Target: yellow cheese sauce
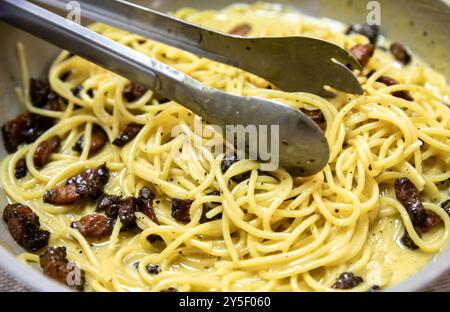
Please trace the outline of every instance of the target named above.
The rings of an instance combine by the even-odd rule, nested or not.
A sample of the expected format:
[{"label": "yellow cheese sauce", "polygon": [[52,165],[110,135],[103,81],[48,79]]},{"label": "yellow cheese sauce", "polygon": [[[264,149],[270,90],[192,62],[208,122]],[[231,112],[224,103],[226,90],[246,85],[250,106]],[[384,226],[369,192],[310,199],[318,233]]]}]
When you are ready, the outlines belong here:
[{"label": "yellow cheese sauce", "polygon": [[[38,172],[29,161],[30,174],[20,181],[13,178],[14,163],[24,155],[30,160],[36,144],[27,145],[2,162],[2,185],[12,202],[26,202],[39,216],[43,227],[52,232],[49,246],[66,246],[69,260],[77,263],[86,274],[85,291],[161,291],[171,287],[181,291],[334,291],[333,285],[342,273],[351,272],[364,280],[351,291],[369,291],[374,285],[384,289],[396,284],[417,272],[448,243],[450,217],[437,205],[450,197],[444,182],[450,178],[450,109],[443,104],[449,98],[450,90],[443,76],[431,69],[413,54],[411,64],[404,66],[394,60],[389,50],[390,41],[380,37],[379,44],[388,50],[378,48],[363,71],[356,73],[365,91],[362,96],[340,93],[331,100],[300,92],[289,93],[278,90],[259,77],[102,24],[93,24],[91,29],[188,74],[204,83],[233,94],[269,98],[298,109],[319,109],[326,120],[325,134],[331,149],[330,163],[319,174],[305,178],[293,177],[282,168],[270,173],[261,172],[257,162],[243,160],[235,163],[226,173],[221,171],[222,155],[209,154],[201,159],[197,147],[181,139],[193,136],[195,115],[173,101],[161,103],[149,91],[134,103],[127,103],[121,96],[127,80],[66,52],[61,53],[50,69],[49,78],[52,88],[70,104],[59,123],[46,134],[63,136],[62,148],[53,155],[49,164]],[[94,202],[65,206],[43,204],[42,197],[45,191],[87,168],[92,168],[106,162],[111,175],[104,192],[135,197],[143,186],[150,186],[156,195],[153,206],[159,225],[137,211],[137,228],[121,232],[121,221],[116,221],[111,237],[87,239],[70,227],[71,222],[96,211]],[[175,16],[225,33],[244,22],[252,26],[248,36],[283,36],[300,35],[316,37],[332,42],[346,49],[369,42],[367,38],[359,34],[345,35],[346,25],[328,19],[312,18],[277,5],[260,4],[236,5],[217,11],[202,11],[186,8],[171,13]],[[437,214],[444,222],[419,238],[405,209],[395,197],[392,185],[398,177],[408,177],[420,191],[425,208]],[[80,135],[94,124],[99,124],[113,139],[129,121],[146,125],[133,141],[121,148],[108,144],[96,155],[89,157],[87,151],[76,155],[71,148]],[[190,222],[182,223],[171,217],[172,198],[191,199]],[[213,212],[222,214],[221,219],[203,223],[199,222],[204,203],[218,202]],[[400,242],[406,229],[420,249],[411,251]],[[78,85],[93,90],[94,99],[82,92],[80,98],[73,97],[70,90]],[[394,77],[400,84],[389,87],[375,80],[382,75]],[[410,92],[415,101],[406,101],[391,94],[399,89]],[[23,253],[21,259],[28,262],[39,262],[37,254]],[[235,182],[231,177],[246,172],[250,174],[244,182]],[[160,266],[160,274],[150,274],[146,269],[148,264]],[[175,126],[182,126],[183,133],[174,138],[169,135]],[[74,74],[62,82],[60,74],[70,70]],[[151,235],[161,236],[163,242],[146,240]],[[175,156],[180,149],[189,157],[180,159]],[[211,191],[220,191],[220,196],[211,197]],[[83,107],[74,111],[74,104]]]}]

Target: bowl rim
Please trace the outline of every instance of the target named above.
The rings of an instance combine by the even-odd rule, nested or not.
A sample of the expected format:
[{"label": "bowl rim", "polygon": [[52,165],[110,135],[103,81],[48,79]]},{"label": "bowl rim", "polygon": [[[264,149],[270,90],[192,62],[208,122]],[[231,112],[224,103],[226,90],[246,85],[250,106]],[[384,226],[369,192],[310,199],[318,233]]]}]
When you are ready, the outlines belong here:
[{"label": "bowl rim", "polygon": [[[23,263],[5,249],[3,245],[0,248],[0,266],[3,270],[26,286],[30,287],[32,291],[47,292],[71,292],[72,290],[55,281],[29,266]],[[443,255],[438,254],[438,259],[434,258],[416,273],[407,278],[398,284],[384,290],[384,292],[411,292],[420,291],[434,280],[435,280],[450,269],[450,252]]]},{"label": "bowl rim", "polygon": [[70,292],[70,289],[55,281],[45,276],[45,275],[22,262],[6,250],[4,246],[0,246],[0,267],[7,273],[31,289],[31,291],[50,292]]}]

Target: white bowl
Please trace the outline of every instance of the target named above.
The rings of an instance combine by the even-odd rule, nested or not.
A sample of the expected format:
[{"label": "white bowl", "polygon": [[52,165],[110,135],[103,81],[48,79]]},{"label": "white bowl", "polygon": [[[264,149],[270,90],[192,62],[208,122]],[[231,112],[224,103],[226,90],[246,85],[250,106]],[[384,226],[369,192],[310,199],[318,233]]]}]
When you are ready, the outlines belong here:
[{"label": "white bowl", "polygon": [[[450,65],[447,54],[450,48],[450,2],[446,0],[378,0],[381,5],[382,31],[389,38],[400,41],[409,46],[430,65],[445,75],[450,82]],[[15,96],[14,87],[21,84],[20,69],[16,53],[16,43],[20,41],[26,46],[27,58],[32,76],[41,77],[45,76],[51,62],[58,53],[59,49],[41,40],[0,22],[0,37],[3,43],[0,52],[1,65],[0,72],[0,124],[14,117],[20,112],[21,108]],[[12,239],[4,222],[0,220],[0,266],[6,271],[33,289],[39,291],[67,291],[68,289],[44,276],[41,272],[23,264],[14,257],[23,251]],[[367,13],[367,1],[318,0],[304,0],[300,1],[286,0],[277,0],[276,3],[282,3],[311,15],[328,17],[348,23],[365,22]],[[388,290],[392,291],[412,291],[419,290],[447,271],[450,267],[450,246],[435,256],[432,261],[416,274]],[[235,1],[223,0],[207,1],[199,0],[190,0],[188,6],[200,9],[218,9],[233,3]],[[156,0],[151,2],[152,7],[161,11],[172,11],[186,6],[186,0]],[[3,192],[0,196],[0,211],[7,204]],[[2,144],[0,144],[0,159],[6,155]],[[149,1],[134,1],[149,5]],[[255,2],[238,0],[236,2]]]}]

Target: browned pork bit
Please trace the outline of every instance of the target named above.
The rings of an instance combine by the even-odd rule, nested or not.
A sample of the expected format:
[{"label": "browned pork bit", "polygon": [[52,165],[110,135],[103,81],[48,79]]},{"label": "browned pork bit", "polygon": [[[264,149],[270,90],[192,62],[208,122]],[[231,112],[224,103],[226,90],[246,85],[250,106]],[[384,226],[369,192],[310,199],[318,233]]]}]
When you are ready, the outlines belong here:
[{"label": "browned pork bit", "polygon": [[[203,204],[202,213],[202,215],[199,222],[201,223],[205,223],[211,221],[218,220],[222,218],[222,214],[220,213],[211,218],[208,218],[206,215],[209,211],[213,209],[217,206],[221,204],[220,202],[210,202],[212,203],[207,203]],[[220,196],[220,192],[217,190],[207,194],[208,195]]]},{"label": "browned pork bit", "polygon": [[143,187],[140,191],[137,199],[137,203],[138,211],[142,212],[154,222],[159,225],[159,222],[154,211],[153,206],[153,201],[155,197],[154,193],[147,187]]},{"label": "browned pork bit", "polygon": [[172,204],[172,209],[171,213],[172,217],[178,221],[185,223],[191,222],[190,221],[190,208],[193,201],[192,200],[184,199],[173,199]]},{"label": "browned pork bit", "polygon": [[375,46],[372,44],[367,44],[363,45],[361,44],[357,44],[348,51],[359,61],[359,62],[363,67],[367,65],[370,59],[373,55],[375,50]]},{"label": "browned pork bit", "polygon": [[76,97],[79,98],[80,98],[80,92],[85,88],[81,85],[79,85],[71,89],[72,94]]},{"label": "browned pork bit", "polygon": [[25,113],[20,115],[14,119],[7,122],[3,125],[1,129],[5,148],[8,153],[12,153],[17,151],[18,146],[25,142],[25,138],[24,133],[31,123],[31,114]]},{"label": "browned pork bit", "polygon": [[151,234],[147,236],[146,239],[148,242],[153,243],[160,241],[163,241],[162,237],[156,234]]},{"label": "browned pork bit", "polygon": [[14,119],[7,122],[3,125],[1,129],[5,148],[8,153],[12,153],[17,151],[18,146],[24,143],[29,143],[33,142],[49,128],[53,126],[53,122],[51,118],[49,118],[29,113],[22,113]]},{"label": "browned pork bit", "polygon": [[109,180],[109,172],[105,164],[104,164],[94,169],[88,169],[81,173],[67,180],[68,185],[75,184],[77,193],[81,195],[83,199],[84,198],[97,199],[103,192],[103,188]]},{"label": "browned pork bit", "polygon": [[133,228],[136,224],[136,218],[135,214],[136,210],[136,203],[137,201],[135,197],[128,197],[126,198],[125,198],[120,202],[118,214],[119,218],[125,229]]},{"label": "browned pork bit", "polygon": [[[406,230],[405,231],[401,239],[402,244],[406,247],[412,250],[416,250],[420,248],[414,243],[414,242]],[[416,229],[417,234],[420,236],[421,236],[421,233]]]},{"label": "browned pork bit", "polygon": [[82,217],[79,221],[72,222],[71,227],[78,230],[83,236],[91,238],[97,238],[105,236],[110,235],[113,229],[114,223],[115,220],[106,216],[102,214],[91,214]]},{"label": "browned pork bit", "polygon": [[321,110],[318,109],[314,110],[300,109],[302,113],[303,113],[313,120],[314,122],[322,128],[325,126],[325,118]]},{"label": "browned pork bit", "polygon": [[377,292],[381,290],[381,287],[377,285],[375,285],[371,287],[368,291],[369,292]]},{"label": "browned pork bit", "polygon": [[[410,216],[416,232],[419,237],[426,232],[442,223],[441,219],[437,214],[430,210],[425,209],[419,199],[419,191],[411,181],[405,177],[396,179],[395,184],[395,192],[397,198],[407,210]],[[415,250],[419,248],[413,241],[409,234],[405,230],[405,232],[401,240],[404,245],[410,249]]]},{"label": "browned pork bit", "polygon": [[[76,97],[79,98],[81,98],[80,92],[84,89],[84,86],[80,85],[77,86],[71,89],[72,94]],[[86,92],[88,96],[92,98],[94,97],[94,93],[93,89],[88,89]]]},{"label": "browned pork bit", "polygon": [[425,209],[419,199],[419,190],[415,186],[407,177],[402,177],[395,180],[395,193],[397,198],[407,210],[411,218],[412,222],[414,226],[421,226],[425,221],[427,217],[427,213]]},{"label": "browned pork bit", "polygon": [[375,44],[378,38],[379,32],[379,28],[377,25],[359,24],[353,24],[347,29],[346,34],[359,34],[363,35],[369,39],[372,44]]},{"label": "browned pork bit", "polygon": [[212,209],[209,205],[203,205],[203,209],[201,217],[199,221],[201,224],[212,221],[219,220],[222,218],[222,213],[220,213],[211,218],[209,218],[205,215]]},{"label": "browned pork bit", "polygon": [[52,90],[48,81],[42,79],[30,78],[30,98],[33,105],[37,107],[42,108],[49,110],[57,111],[61,110],[60,97]]},{"label": "browned pork bit", "polygon": [[14,171],[14,175],[16,179],[20,179],[26,176],[28,171],[26,160],[25,158],[20,158],[15,165]]},{"label": "browned pork bit", "polygon": [[[92,130],[91,137],[91,142],[89,151],[89,155],[93,155],[103,148],[103,146],[107,143],[108,139],[107,135],[103,129],[97,125],[95,125]],[[83,149],[84,138],[84,134],[82,135],[81,135],[72,148],[75,152],[82,153]]]},{"label": "browned pork bit", "polygon": [[123,96],[128,102],[132,102],[135,101],[141,97],[147,92],[146,88],[136,83],[132,82],[130,83],[124,87],[123,92]]},{"label": "browned pork bit", "polygon": [[54,92],[52,91],[48,94],[47,99],[47,103],[41,108],[53,111],[61,111],[62,109],[59,95],[58,95]]},{"label": "browned pork bit", "polygon": [[229,34],[234,35],[241,36],[245,36],[249,34],[252,29],[252,27],[250,24],[246,23],[243,23],[236,26],[228,32]]},{"label": "browned pork bit", "polygon": [[[237,154],[233,152],[229,153],[227,153],[223,159],[221,165],[221,169],[222,173],[225,173],[232,165],[238,161],[239,161]],[[232,177],[231,179],[236,182],[239,183],[249,178],[250,176],[250,172],[245,172],[243,173],[242,173]]]},{"label": "browned pork bit", "polygon": [[178,291],[177,289],[173,287],[169,287],[169,288],[161,290],[161,292],[178,292]]},{"label": "browned pork bit", "polygon": [[65,82],[65,80],[66,82],[72,73],[72,71],[70,70],[66,72],[59,76],[60,80]]},{"label": "browned pork bit", "polygon": [[47,191],[44,195],[44,202],[52,204],[71,204],[79,202],[86,199],[97,199],[103,192],[103,188],[108,181],[109,177],[109,173],[105,163],[95,169],[88,169],[81,173],[67,180],[67,185],[63,186],[59,186],[54,189]]},{"label": "browned pork bit", "polygon": [[61,142],[61,140],[59,136],[54,136],[40,143],[36,149],[34,154],[33,157],[33,161],[36,168],[39,169],[45,166],[48,162],[51,154],[55,152],[59,147]]},{"label": "browned pork bit", "polygon": [[139,132],[143,127],[144,126],[139,124],[133,123],[129,123],[121,132],[117,138],[112,142],[115,146],[121,147],[125,145],[134,138],[136,137]]},{"label": "browned pork bit", "polygon": [[120,206],[120,203],[122,199],[122,196],[106,194],[102,194],[97,200],[96,212],[97,211],[105,211],[105,213],[108,217],[113,218],[117,218]]},{"label": "browned pork bit", "polygon": [[408,65],[411,61],[411,55],[405,46],[400,43],[396,42],[395,42],[391,44],[390,49],[391,52],[395,59],[405,65]]},{"label": "browned pork bit", "polygon": [[47,245],[50,236],[50,232],[40,229],[39,217],[27,206],[20,204],[8,204],[3,211],[3,219],[8,225],[9,232],[14,240],[22,247],[30,251],[37,251]]},{"label": "browned pork bit", "polygon": [[380,82],[388,86],[390,86],[398,84],[398,81],[391,77],[387,76],[381,76],[375,81]]},{"label": "browned pork bit", "polygon": [[156,275],[160,273],[161,271],[161,269],[159,265],[155,265],[149,264],[145,266],[146,270],[149,274]]},{"label": "browned pork bit", "polygon": [[428,231],[436,226],[441,224],[443,222],[441,218],[437,214],[430,210],[426,210],[426,217],[424,221],[419,227],[420,227],[420,231],[424,233],[428,232]]},{"label": "browned pork bit", "polygon": [[448,215],[450,216],[450,199],[449,199],[445,201],[440,204],[441,208],[445,210]]},{"label": "browned pork bit", "polygon": [[337,279],[335,283],[336,284],[333,284],[332,288],[337,289],[350,289],[355,287],[363,282],[363,278],[359,276],[355,276],[353,273],[347,272],[343,272]]},{"label": "browned pork bit", "polygon": [[[399,90],[401,91],[396,91],[392,93],[393,96],[398,97],[404,99],[408,101],[413,101],[414,99],[411,95],[409,91],[403,90]],[[379,76],[381,77],[377,79],[377,81],[385,84],[388,86],[390,86],[398,84],[398,82],[393,78],[386,76]]]},{"label": "browned pork bit", "polygon": [[82,201],[81,195],[76,192],[76,186],[72,184],[72,185],[61,186],[57,186],[57,187],[51,190],[46,191],[43,197],[43,202],[58,205],[62,205],[73,204]]},{"label": "browned pork bit", "polygon": [[229,153],[227,154],[226,154],[222,161],[221,165],[221,169],[224,174],[232,165],[238,161],[238,158],[236,153]]},{"label": "browned pork bit", "polygon": [[30,78],[30,99],[34,106],[38,107],[42,107],[46,104],[47,100],[47,97],[51,90],[49,82],[46,80],[34,78]]},{"label": "browned pork bit", "polygon": [[44,274],[66,285],[78,290],[82,290],[84,286],[85,280],[85,275],[83,271],[77,267],[74,263],[70,263],[67,258],[66,247],[48,247],[45,253],[39,257],[41,267],[43,268]]}]

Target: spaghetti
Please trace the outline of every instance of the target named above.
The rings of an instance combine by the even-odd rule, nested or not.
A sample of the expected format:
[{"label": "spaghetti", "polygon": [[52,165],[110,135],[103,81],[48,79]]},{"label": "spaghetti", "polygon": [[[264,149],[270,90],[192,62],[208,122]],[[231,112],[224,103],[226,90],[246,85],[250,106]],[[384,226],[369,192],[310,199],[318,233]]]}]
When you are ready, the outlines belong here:
[{"label": "spaghetti", "polygon": [[[29,112],[59,119],[58,123],[43,134],[36,142],[24,146],[4,160],[1,167],[2,186],[11,201],[28,204],[39,217],[43,228],[51,232],[49,246],[66,246],[68,257],[86,273],[86,291],[159,291],[172,287],[180,291],[328,291],[342,272],[351,272],[364,280],[351,290],[365,292],[373,286],[390,287],[416,272],[447,244],[449,234],[450,217],[437,205],[448,197],[445,188],[450,177],[450,109],[446,105],[450,92],[444,78],[415,57],[409,66],[398,66],[388,51],[378,50],[358,77],[365,91],[363,96],[339,93],[333,101],[302,92],[289,93],[278,90],[262,79],[238,69],[214,62],[103,24],[92,24],[91,29],[175,68],[206,84],[236,95],[265,97],[299,109],[320,109],[326,121],[325,133],[331,149],[330,162],[320,173],[310,177],[294,177],[281,168],[272,172],[259,171],[259,162],[244,160],[236,162],[224,173],[221,169],[222,155],[215,155],[186,139],[198,136],[194,131],[195,115],[175,102],[158,100],[150,89],[135,101],[128,102],[122,96],[127,80],[65,51],[56,58],[48,73],[52,89],[67,102],[65,111],[51,111],[33,106],[29,99],[28,75],[23,50],[20,46],[24,85],[17,93]],[[136,213],[139,230],[121,231],[122,224],[117,220],[110,236],[100,239],[87,239],[69,225],[95,210],[95,203],[79,205],[49,205],[42,201],[45,192],[88,168],[94,168],[105,162],[111,174],[105,192],[135,197],[143,186],[150,186],[156,191],[154,210],[159,221],[158,225],[141,212]],[[358,34],[345,35],[341,24],[308,17],[274,5],[257,4],[253,5],[234,5],[219,11],[178,10],[176,17],[226,32],[244,21],[251,26],[250,36],[273,36],[306,35],[330,41],[348,49],[358,44],[367,44],[368,38]],[[421,237],[417,234],[406,210],[394,197],[394,179],[407,176],[421,191],[425,208],[434,212],[443,220],[442,224]],[[143,125],[142,131],[128,144],[120,148],[109,143],[93,156],[86,146],[79,155],[71,149],[82,134],[88,147],[94,126],[102,127],[111,143],[129,122]],[[56,135],[63,138],[60,149],[52,155],[49,163],[39,171],[33,164],[33,155],[39,143]],[[189,223],[183,224],[172,218],[170,205],[173,198],[192,200]],[[25,156],[29,174],[20,180],[14,177],[15,164]],[[206,214],[210,218],[223,215],[209,222],[200,223],[204,203],[219,203]],[[399,241],[405,229],[419,250],[409,250]],[[400,83],[389,87],[377,81],[383,74],[393,77]],[[391,92],[407,90],[415,97],[413,102],[394,96]],[[39,255],[24,252],[19,258],[29,263],[39,263]],[[160,265],[158,274],[148,273],[147,265]],[[232,177],[248,172],[243,182],[235,182]],[[162,242],[149,242],[149,234],[163,238]],[[170,136],[174,126],[183,130],[177,137]],[[83,86],[77,97],[72,90],[78,86]],[[65,80],[60,77],[70,73]]]}]

